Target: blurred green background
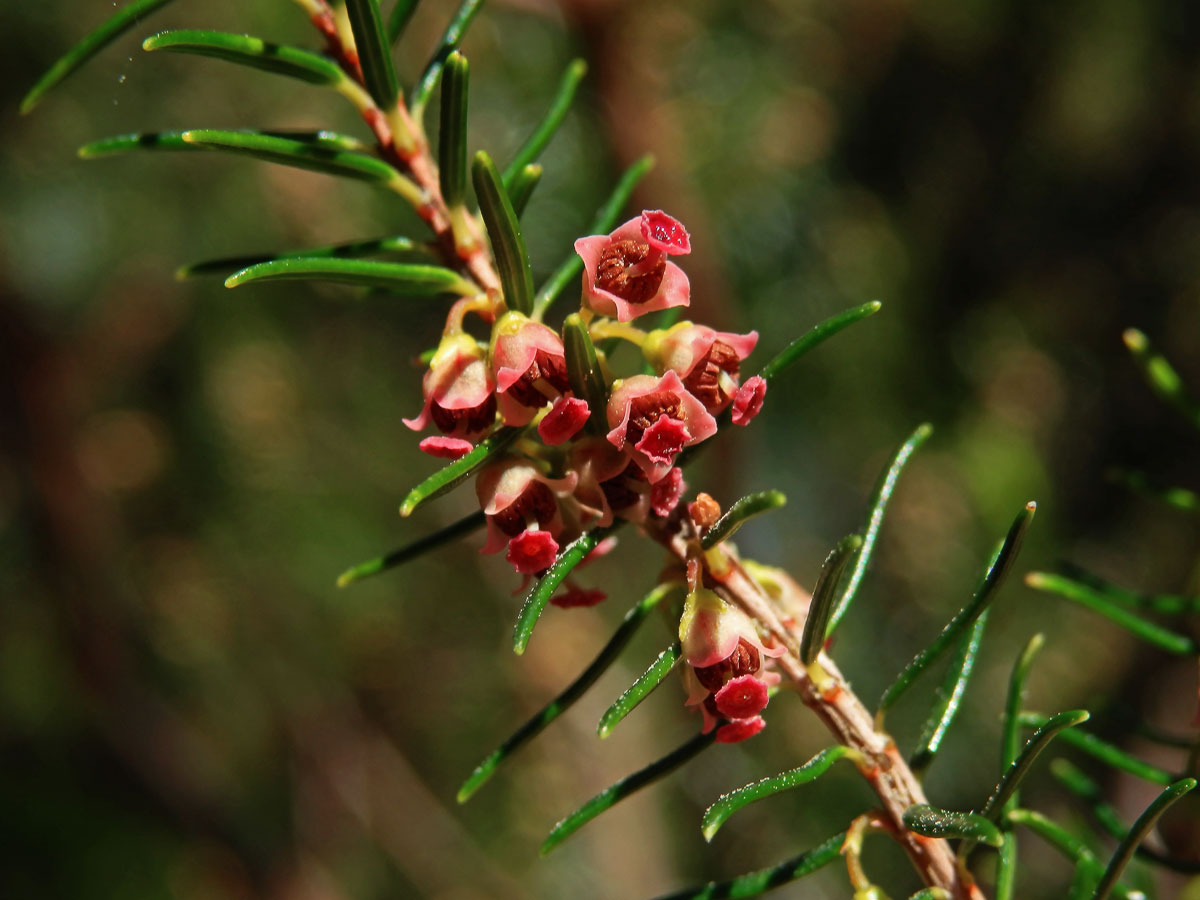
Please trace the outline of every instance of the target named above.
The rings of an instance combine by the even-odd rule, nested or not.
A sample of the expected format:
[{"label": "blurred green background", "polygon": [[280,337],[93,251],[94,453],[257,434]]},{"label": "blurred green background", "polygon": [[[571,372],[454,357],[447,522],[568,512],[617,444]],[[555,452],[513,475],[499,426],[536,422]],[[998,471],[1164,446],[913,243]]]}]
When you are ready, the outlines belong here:
[{"label": "blurred green background", "polygon": [[[714,749],[671,780],[627,801],[542,861],[535,851],[550,825],[600,788],[682,742],[697,726],[667,686],[602,744],[593,736],[597,715],[664,645],[665,633],[647,628],[593,692],[461,809],[452,797],[475,763],[589,661],[625,608],[654,582],[661,555],[627,532],[618,551],[584,576],[611,596],[595,610],[549,611],[523,659],[508,651],[516,578],[471,540],[344,591],[333,586],[341,569],[464,515],[475,500],[469,488],[401,521],[397,501],[434,466],[399,420],[420,408],[418,354],[435,339],[444,306],[302,286],[223,289],[218,280],[174,281],[176,266],[208,257],[368,237],[413,227],[412,216],[368,187],[213,154],[131,156],[81,163],[73,149],[105,134],[179,127],[327,127],[363,135],[352,109],[319,89],[209,60],[142,53],[140,39],[164,27],[215,27],[315,47],[302,11],[285,0],[177,2],[131,33],[22,119],[16,104],[37,75],[117,4],[48,0],[1,6],[0,445],[0,896],[58,898],[634,898],[767,865],[821,841],[872,802],[860,780],[845,772],[742,813],[706,847],[698,815],[720,792],[803,761],[826,742],[816,719],[787,695],[771,704],[768,729],[749,744]],[[937,430],[905,474],[862,596],[838,637],[834,654],[868,703],[967,598],[990,547],[1029,498],[1040,510],[1017,572],[1071,560],[1136,589],[1197,592],[1197,522],[1106,483],[1110,466],[1144,468],[1163,482],[1200,488],[1197,441],[1144,388],[1119,339],[1125,326],[1141,326],[1200,387],[1200,5],[1178,0],[1035,3],[1024,0],[762,0],[752,3],[515,0],[486,7],[464,44],[473,65],[471,139],[504,163],[541,114],[567,61],[585,55],[593,69],[524,219],[536,274],[558,265],[625,163],[650,150],[659,161],[630,206],[668,209],[692,229],[694,318],[762,335],[753,367],[827,314],[876,298],[884,311],[821,348],[774,388],[753,428],[723,437],[687,479],[727,503],[751,489],[781,488],[790,505],[743,530],[742,551],[812,582],[829,547],[860,524],[873,481],[895,447],[923,420]],[[1195,667],[1141,648],[1108,623],[1025,588],[1016,577],[1000,595],[966,711],[926,781],[935,804],[977,806],[998,775],[998,714],[1012,657],[1035,630],[1049,634],[1032,682],[1032,707],[1095,709],[1097,731],[1114,737],[1132,710],[1181,733],[1195,712]],[[410,84],[452,12],[452,3],[425,0],[396,58]],[[1070,872],[1030,838],[1020,897],[1061,897]],[[866,865],[900,897],[915,885],[895,849],[871,841]],[[779,897],[848,897],[842,865],[777,893]],[[915,690],[889,721],[902,745],[914,739],[929,699]],[[1104,776],[1127,821],[1150,799],[1145,784]],[[1040,773],[1025,799],[1070,821],[1079,816]],[[1189,890],[1164,879],[1163,898]]]}]

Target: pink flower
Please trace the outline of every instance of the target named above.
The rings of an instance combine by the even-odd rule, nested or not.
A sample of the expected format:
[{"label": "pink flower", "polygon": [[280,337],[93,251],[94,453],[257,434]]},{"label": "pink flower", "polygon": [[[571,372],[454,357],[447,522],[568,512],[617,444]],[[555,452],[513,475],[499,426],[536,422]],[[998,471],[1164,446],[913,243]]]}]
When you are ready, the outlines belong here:
[{"label": "pink flower", "polygon": [[600,437],[584,437],[574,443],[570,449],[567,468],[577,479],[574,497],[578,507],[581,528],[596,527],[608,527],[613,521],[615,507],[610,500],[610,483],[621,475],[630,464],[629,454],[617,449],[605,439]]},{"label": "pink flower", "polygon": [[715,704],[719,712],[727,719],[743,719],[757,716],[768,703],[768,692],[766,684],[749,673],[731,679],[713,694]]},{"label": "pink flower", "polygon": [[583,304],[598,314],[613,317],[625,322],[647,313],[689,303],[690,289],[687,277],[677,265],[666,261],[667,254],[689,252],[690,244],[686,231],[678,222],[660,211],[649,212],[628,221],[609,234],[579,238],[574,248],[584,261]]},{"label": "pink flower", "polygon": [[607,418],[611,429],[607,436],[609,441],[619,449],[629,449],[633,459],[642,469],[651,485],[663,478],[672,467],[675,456],[684,448],[703,441],[717,431],[716,421],[700,401],[687,391],[677,373],[669,370],[664,376],[636,375],[619,382],[611,395],[607,409]]},{"label": "pink flower", "polygon": [[469,441],[458,438],[443,436],[432,436],[424,439],[418,445],[421,451],[439,458],[458,459],[470,452],[475,446]]},{"label": "pink flower", "polygon": [[679,467],[671,468],[663,478],[650,487],[650,507],[654,514],[664,518],[670,514],[678,504],[686,489],[686,485]]},{"label": "pink flower", "polygon": [[602,591],[591,589],[583,589],[570,585],[566,591],[550,598],[551,603],[561,608],[591,607],[601,602],[608,596]]},{"label": "pink flower", "polygon": [[423,382],[425,401],[424,408],[416,418],[403,420],[405,425],[417,432],[425,429],[431,420],[443,434],[472,441],[493,428],[496,412],[495,385],[484,359],[484,354],[474,339],[462,333],[444,338],[432,360]]},{"label": "pink flower", "polygon": [[577,397],[560,396],[555,402],[551,410],[546,414],[538,425],[537,430],[543,441],[550,446],[556,446],[566,442],[576,435],[588,421],[590,414],[587,402]]},{"label": "pink flower", "polygon": [[707,410],[715,415],[728,406],[737,390],[740,364],[754,349],[758,338],[757,331],[743,335],[716,331],[706,326],[682,321],[669,329],[651,332],[643,349],[647,358],[661,371],[672,370],[678,373],[688,391],[703,402]]},{"label": "pink flower", "polygon": [[717,729],[715,739],[716,743],[738,743],[756,735],[765,728],[765,721],[760,715],[752,718],[731,721]]},{"label": "pink flower", "polygon": [[575,486],[576,476],[571,474],[561,479],[551,479],[530,463],[514,458],[487,466],[476,480],[476,492],[487,521],[487,539],[481,552],[492,554],[508,546],[507,558],[520,572],[531,574],[541,571],[552,563],[558,548],[556,538],[564,529],[559,507],[559,496],[569,495]]},{"label": "pink flower", "polygon": [[558,543],[549,532],[527,528],[509,541],[506,559],[514,565],[516,572],[523,574],[535,574],[548,568],[553,564],[558,552]]},{"label": "pink flower", "polygon": [[490,354],[492,368],[494,372],[501,413],[506,425],[523,425],[528,423],[539,409],[570,391],[562,340],[552,329],[517,312],[509,312],[502,316],[493,327]]},{"label": "pink flower", "polygon": [[761,377],[756,375],[751,377],[740,387],[735,395],[731,417],[733,424],[743,426],[747,425],[758,413],[761,409],[767,388],[767,382]]}]

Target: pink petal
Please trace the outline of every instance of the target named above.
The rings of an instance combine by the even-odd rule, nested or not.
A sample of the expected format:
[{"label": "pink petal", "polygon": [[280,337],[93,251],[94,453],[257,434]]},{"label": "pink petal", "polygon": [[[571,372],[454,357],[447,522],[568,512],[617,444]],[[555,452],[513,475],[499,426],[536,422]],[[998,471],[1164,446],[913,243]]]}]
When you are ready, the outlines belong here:
[{"label": "pink petal", "polygon": [[433,436],[423,439],[418,445],[420,450],[433,456],[452,460],[460,458],[474,449],[474,445],[469,441],[458,438],[443,436]]},{"label": "pink petal", "polygon": [[676,219],[660,210],[647,210],[642,212],[639,224],[642,236],[651,246],[670,255],[687,254],[691,252],[690,236],[682,224]]},{"label": "pink petal", "polygon": [[718,728],[715,739],[716,743],[735,743],[743,741],[759,733],[765,726],[765,721],[760,715],[749,719],[742,719],[730,722]]},{"label": "pink petal", "polygon": [[731,414],[732,422],[737,425],[745,426],[756,416],[761,409],[767,388],[767,384],[761,376],[755,375],[748,379],[738,390],[735,395]]},{"label": "pink petal", "polygon": [[767,686],[753,675],[748,674],[732,679],[713,695],[716,705],[723,716],[730,719],[747,719],[758,715],[768,702]]},{"label": "pink petal", "polygon": [[618,540],[616,536],[609,536],[600,541],[591,551],[586,554],[576,568],[580,568],[609,553],[616,547]]},{"label": "pink petal", "polygon": [[660,417],[645,430],[642,437],[634,448],[644,454],[651,462],[669,465],[677,454],[691,441],[692,436],[684,422],[665,415]]},{"label": "pink petal", "polygon": [[552,565],[558,552],[558,545],[549,532],[526,530],[509,541],[506,559],[513,564],[518,573],[527,574],[536,574]]},{"label": "pink petal", "polygon": [[571,587],[566,592],[554,596],[550,599],[551,603],[561,608],[572,608],[593,606],[605,600],[607,595],[603,591],[597,590],[587,590]]},{"label": "pink petal", "polygon": [[681,469],[674,467],[665,476],[652,486],[650,494],[651,508],[655,514],[661,517],[666,517],[673,511],[686,489]]},{"label": "pink petal", "polygon": [[590,412],[586,401],[575,397],[560,396],[551,409],[538,425],[538,433],[547,445],[556,446],[569,440],[582,429],[588,420]]}]

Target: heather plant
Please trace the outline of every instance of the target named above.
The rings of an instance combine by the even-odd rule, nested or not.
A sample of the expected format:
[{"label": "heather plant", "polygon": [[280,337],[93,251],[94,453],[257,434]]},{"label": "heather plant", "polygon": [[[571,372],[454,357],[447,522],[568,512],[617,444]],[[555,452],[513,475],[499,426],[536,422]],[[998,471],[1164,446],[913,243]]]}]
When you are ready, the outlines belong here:
[{"label": "heather plant", "polygon": [[[188,265],[186,277],[220,273],[228,288],[279,280],[322,280],[446,304],[442,334],[423,335],[423,405],[404,420],[428,455],[445,462],[401,499],[400,515],[409,517],[457,487],[473,485],[479,510],[414,542],[349,568],[337,580],[343,589],[466,537],[510,562],[524,600],[517,614],[511,647],[523,654],[547,606],[569,610],[609,600],[584,567],[625,540],[651,540],[665,558],[599,653],[570,684],[480,762],[457,793],[463,803],[598,681],[648,619],[665,625],[664,649],[600,717],[598,736],[604,738],[674,673],[697,720],[693,738],[593,797],[553,827],[540,848],[545,855],[613,805],[719,745],[753,740],[795,695],[830,733],[831,745],[800,765],[716,797],[699,824],[707,841],[742,807],[815,781],[844,759],[877,798],[830,838],[773,867],[671,894],[675,898],[751,897],[804,877],[842,858],[855,900],[887,897],[862,860],[866,836],[883,835],[899,845],[925,886],[913,898],[1019,897],[1017,835],[1028,832],[1051,845],[1073,868],[1071,898],[1153,896],[1149,867],[1126,871],[1131,859],[1182,872],[1200,871],[1194,816],[1186,812],[1198,765],[1195,740],[1141,730],[1149,738],[1187,753],[1169,772],[1087,732],[1087,710],[1029,711],[1023,699],[1043,638],[1035,633],[1014,662],[1006,698],[994,789],[968,809],[947,809],[928,797],[922,784],[961,708],[985,636],[990,609],[1015,562],[1037,505],[1020,505],[967,602],[892,681],[872,710],[858,697],[833,658],[838,627],[854,607],[901,472],[933,430],[922,424],[897,448],[869,501],[861,528],[835,545],[809,590],[780,566],[742,556],[732,538],[746,521],[784,506],[784,495],[770,487],[725,503],[684,479],[690,463],[727,430],[746,440],[807,353],[880,310],[867,301],[814,325],[765,363],[752,362],[760,336],[720,331],[689,316],[688,257],[706,252],[671,212],[670,197],[626,218],[629,198],[652,160],[641,158],[626,171],[584,235],[561,235],[574,251],[536,288],[521,219],[542,175],[539,158],[561,124],[587,68],[579,60],[563,74],[546,116],[502,169],[485,150],[470,154],[467,133],[471,71],[459,46],[482,2],[466,0],[453,16],[416,84],[402,91],[391,56],[417,3],[400,0],[385,12],[376,0],[296,0],[317,30],[320,49],[303,49],[243,34],[187,29],[148,36],[143,49],[213,57],[333,89],[356,107],[370,138],[335,133],[203,128],[116,136],[81,147],[84,159],[138,151],[221,151],[366,182],[393,194],[423,222],[425,230],[269,255],[222,258]],[[1117,846],[1110,852],[1077,823],[1057,823],[1019,795],[1023,780],[1052,741],[1154,784],[1162,791],[1134,822],[1123,822],[1091,775],[1063,758],[1050,770]],[[1196,610],[1194,598],[1138,594],[1081,571],[1028,574],[1028,585],[1088,606],[1164,652],[1194,657],[1199,649],[1181,621],[1158,625],[1146,612],[1181,617]],[[140,0],[127,5],[53,67],[25,98],[24,112],[111,41],[168,1]],[[887,712],[939,663],[944,673],[927,700],[929,714],[915,745],[901,749],[885,727]],[[1169,364],[1132,330],[1126,342],[1157,392],[1200,429],[1200,409]],[[1148,476],[1126,473],[1122,480],[1188,512],[1200,506],[1189,491],[1152,489]],[[435,133],[426,111],[440,97]]]}]

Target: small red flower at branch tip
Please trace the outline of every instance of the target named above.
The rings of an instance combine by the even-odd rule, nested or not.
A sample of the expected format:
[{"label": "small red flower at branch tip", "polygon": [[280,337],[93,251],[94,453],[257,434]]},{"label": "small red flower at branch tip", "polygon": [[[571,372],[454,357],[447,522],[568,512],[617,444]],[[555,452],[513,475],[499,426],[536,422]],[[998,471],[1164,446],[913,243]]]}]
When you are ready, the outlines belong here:
[{"label": "small red flower at branch tip", "polygon": [[592,235],[575,240],[574,248],[584,262],[582,290],[584,305],[595,313],[627,322],[648,313],[677,306],[686,306],[690,301],[690,286],[686,274],[675,264],[667,261],[668,253],[685,252],[678,247],[686,243],[686,232],[679,226],[682,237],[668,225],[650,227],[653,242],[644,233],[640,217],[627,221],[608,235]]},{"label": "small red flower at branch tip", "polygon": [[729,406],[737,390],[741,364],[755,348],[758,338],[757,331],[744,334],[717,331],[709,327],[684,321],[665,329],[653,330],[648,336],[642,348],[646,358],[658,371],[672,370],[679,374],[689,392],[702,401],[709,412],[716,415]]},{"label": "small red flower at branch tip", "polygon": [[652,485],[665,476],[672,466],[674,456],[685,447],[698,443],[713,435],[717,429],[717,422],[700,401],[687,390],[677,373],[668,370],[663,376],[635,375],[621,381],[611,394],[607,408],[607,419],[610,429],[606,437],[617,449],[630,449],[633,459]]},{"label": "small red flower at branch tip", "polygon": [[741,742],[761,732],[765,726],[765,721],[760,715],[752,718],[732,721],[719,727],[716,733],[715,742],[728,744]]},{"label": "small red flower at branch tip", "polygon": [[443,436],[432,436],[422,440],[418,446],[421,451],[435,457],[454,460],[462,457],[474,449],[474,445],[469,441],[458,438]]},{"label": "small red flower at branch tip", "polygon": [[718,711],[728,719],[746,719],[757,715],[767,705],[768,699],[767,685],[750,673],[732,679],[714,693],[714,698]]},{"label": "small red flower at branch tip", "polygon": [[692,437],[683,421],[664,415],[659,418],[644,430],[642,437],[635,445],[635,449],[644,454],[651,462],[669,465]]},{"label": "small red flower at branch tip", "polygon": [[686,490],[686,485],[680,468],[674,467],[661,479],[650,487],[650,506],[655,515],[666,518],[675,508]]},{"label": "small red flower at branch tip", "polygon": [[558,334],[543,324],[531,320],[517,312],[508,312],[498,320],[493,329],[490,351],[490,362],[494,373],[501,415],[507,425],[516,426],[527,424],[541,408],[570,391],[563,345]]},{"label": "small red flower at branch tip", "polygon": [[566,591],[553,597],[549,600],[553,605],[563,608],[577,608],[594,606],[605,600],[607,596],[603,591],[592,589],[583,589],[571,587]]},{"label": "small red flower at branch tip", "polygon": [[669,255],[685,255],[691,253],[690,235],[681,223],[673,217],[660,210],[643,210],[639,223],[641,233],[650,246]]},{"label": "small red flower at branch tip", "polygon": [[466,335],[455,335],[442,340],[423,379],[424,407],[417,417],[403,420],[405,425],[415,431],[424,430],[431,421],[445,434],[465,439],[477,438],[493,427],[496,413],[495,384],[481,349],[473,338]]},{"label": "small red flower at branch tip", "polygon": [[590,413],[588,405],[584,400],[576,397],[560,396],[538,425],[537,430],[544,443],[551,446],[561,445],[576,435],[587,423]]},{"label": "small red flower at branch tip", "polygon": [[506,547],[509,541],[529,529],[545,532],[554,538],[563,531],[563,522],[558,501],[576,488],[576,477],[573,472],[561,479],[549,478],[533,465],[516,457],[486,466],[476,480],[476,492],[481,508],[487,519],[487,538],[481,553],[495,553]]},{"label": "small red flower at branch tip", "polygon": [[758,414],[762,407],[768,383],[760,376],[755,375],[748,379],[738,390],[734,398],[731,417],[733,424],[745,426]]},{"label": "small red flower at branch tip", "polygon": [[553,564],[558,552],[558,544],[548,532],[526,530],[509,541],[506,559],[513,564],[516,571],[522,574],[535,574],[548,568]]}]

